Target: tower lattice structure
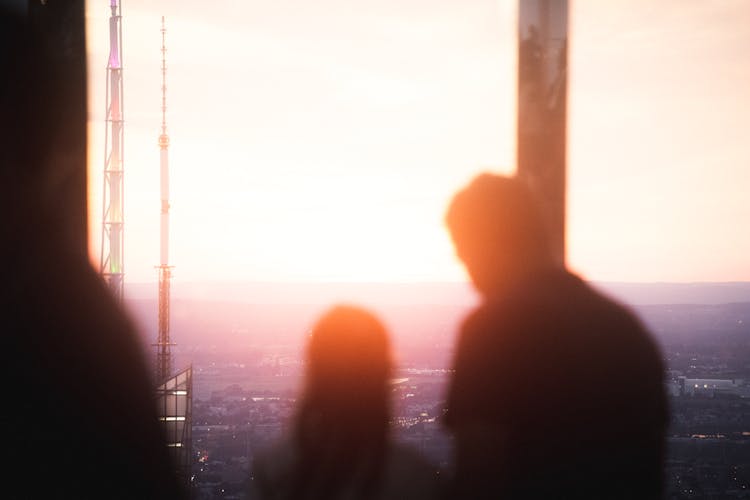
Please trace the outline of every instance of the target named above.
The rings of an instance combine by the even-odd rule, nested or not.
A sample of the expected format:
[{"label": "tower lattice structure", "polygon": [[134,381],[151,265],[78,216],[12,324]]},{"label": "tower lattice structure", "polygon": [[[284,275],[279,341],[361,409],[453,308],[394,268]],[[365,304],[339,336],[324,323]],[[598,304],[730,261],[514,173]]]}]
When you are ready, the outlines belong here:
[{"label": "tower lattice structure", "polygon": [[124,212],[123,207],[124,189],[124,153],[123,75],[122,60],[122,47],[121,6],[119,0],[110,0],[111,13],[109,20],[110,49],[107,66],[104,170],[103,175],[103,197],[102,236],[100,260],[100,272],[116,300],[121,304],[123,299],[124,269]]}]

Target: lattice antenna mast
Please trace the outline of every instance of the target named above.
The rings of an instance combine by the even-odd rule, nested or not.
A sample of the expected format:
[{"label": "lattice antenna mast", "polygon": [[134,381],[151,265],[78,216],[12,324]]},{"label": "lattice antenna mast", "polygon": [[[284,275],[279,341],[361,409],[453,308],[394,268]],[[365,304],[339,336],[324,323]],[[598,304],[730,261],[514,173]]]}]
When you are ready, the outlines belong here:
[{"label": "lattice antenna mast", "polygon": [[169,378],[172,371],[172,359],[170,335],[169,331],[170,323],[170,299],[171,267],[168,262],[169,228],[169,174],[168,159],[169,137],[167,133],[166,118],[166,42],[166,35],[165,20],[162,15],[162,24],[161,28],[162,40],[161,50],[162,54],[162,104],[161,108],[162,114],[161,132],[158,142],[160,150],[161,217],[160,222],[160,263],[157,267],[159,275],[158,331],[156,344],[157,352],[156,381],[160,383]]},{"label": "lattice antenna mast", "polygon": [[119,0],[110,0],[111,15],[109,21],[110,50],[107,68],[105,136],[105,149],[103,184],[103,222],[100,267],[101,274],[118,303],[122,303],[123,297],[124,269],[123,263],[124,255],[123,179],[124,149],[123,81],[122,68],[122,45],[121,8]]}]

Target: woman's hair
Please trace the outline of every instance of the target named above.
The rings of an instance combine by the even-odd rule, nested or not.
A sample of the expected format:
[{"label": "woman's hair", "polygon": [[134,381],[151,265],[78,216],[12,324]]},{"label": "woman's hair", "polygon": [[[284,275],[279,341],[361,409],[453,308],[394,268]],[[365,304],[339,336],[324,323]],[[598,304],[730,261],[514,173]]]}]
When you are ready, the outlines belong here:
[{"label": "woman's hair", "polygon": [[353,495],[361,499],[374,495],[382,472],[386,444],[389,412],[387,382],[390,372],[390,350],[387,332],[378,319],[369,312],[355,306],[337,305],[321,317],[312,330],[307,347],[307,365],[305,389],[298,412],[294,436],[300,453],[294,476],[296,483],[292,488],[293,498],[335,498],[342,495]]}]

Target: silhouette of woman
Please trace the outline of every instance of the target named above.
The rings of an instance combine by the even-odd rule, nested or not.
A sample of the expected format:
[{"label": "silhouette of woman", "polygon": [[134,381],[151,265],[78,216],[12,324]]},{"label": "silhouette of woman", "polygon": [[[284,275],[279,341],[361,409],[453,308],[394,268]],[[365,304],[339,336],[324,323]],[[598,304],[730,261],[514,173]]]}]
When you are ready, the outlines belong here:
[{"label": "silhouette of woman", "polygon": [[281,443],[256,458],[254,470],[256,488],[264,499],[308,499],[315,498],[338,499],[433,498],[435,494],[437,470],[413,451],[390,442],[388,435],[389,403],[390,348],[386,330],[376,317],[361,308],[340,304],[330,310],[315,324],[308,342],[305,390],[298,407],[290,442]]}]

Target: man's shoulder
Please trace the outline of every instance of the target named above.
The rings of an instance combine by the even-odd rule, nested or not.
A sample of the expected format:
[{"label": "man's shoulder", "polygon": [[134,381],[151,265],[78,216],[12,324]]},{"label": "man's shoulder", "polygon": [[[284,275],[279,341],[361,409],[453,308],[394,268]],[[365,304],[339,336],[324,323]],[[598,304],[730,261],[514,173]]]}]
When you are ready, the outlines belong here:
[{"label": "man's shoulder", "polygon": [[555,339],[566,339],[566,348],[575,349],[579,344],[587,350],[596,350],[599,345],[615,346],[621,343],[627,344],[629,349],[638,348],[656,352],[656,346],[649,332],[635,313],[630,307],[601,292],[576,275],[567,271],[560,270],[534,276],[510,293],[500,298],[487,298],[465,318],[460,331],[459,344],[463,346],[471,345],[476,349],[499,347],[518,351],[531,344],[537,352],[545,344],[557,349],[561,347]]},{"label": "man's shoulder", "polygon": [[462,324],[462,331],[468,334],[489,330],[506,329],[511,331],[515,329],[526,329],[537,320],[547,317],[556,310],[572,311],[586,305],[590,305],[599,301],[608,302],[606,298],[600,295],[574,274],[560,270],[556,270],[532,275],[499,297],[485,297],[481,303],[467,315]]},{"label": "man's shoulder", "polygon": [[562,270],[551,274],[544,280],[538,280],[526,293],[524,299],[536,303],[541,308],[552,310],[559,308],[569,312],[571,316],[595,319],[599,318],[608,322],[618,322],[625,326],[633,328],[641,328],[640,320],[630,307],[617,299],[604,293],[572,272]]}]

